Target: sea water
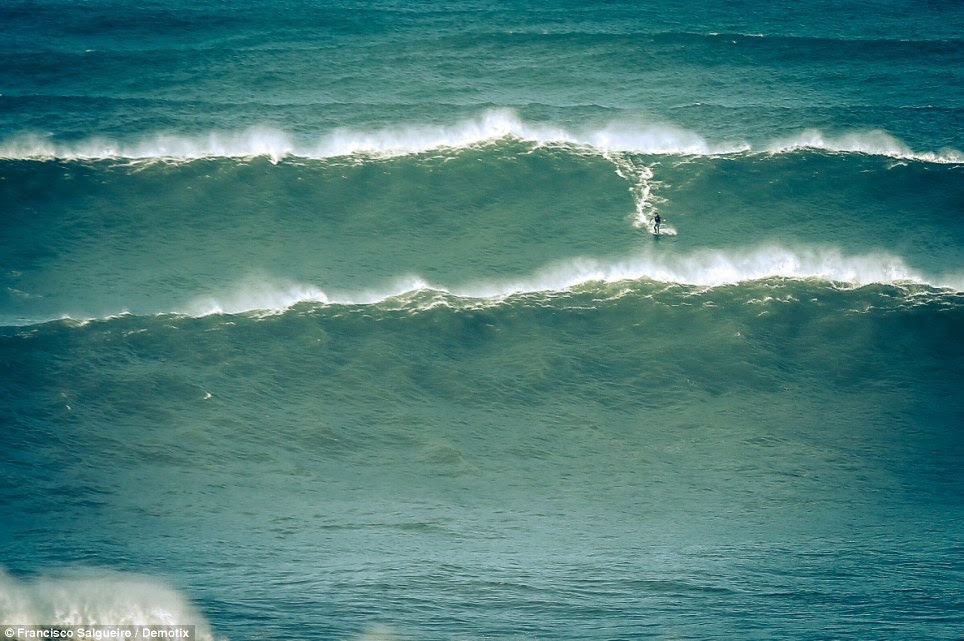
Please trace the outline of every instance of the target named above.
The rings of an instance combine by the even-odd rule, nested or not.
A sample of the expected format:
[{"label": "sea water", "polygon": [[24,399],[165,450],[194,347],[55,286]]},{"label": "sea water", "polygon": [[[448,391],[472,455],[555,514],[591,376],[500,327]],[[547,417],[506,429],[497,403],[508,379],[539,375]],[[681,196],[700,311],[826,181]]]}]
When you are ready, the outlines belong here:
[{"label": "sea water", "polygon": [[206,639],[545,639],[960,639],[964,612],[964,341],[964,9],[958,2],[447,2],[6,0],[0,17],[0,625],[185,624]]}]

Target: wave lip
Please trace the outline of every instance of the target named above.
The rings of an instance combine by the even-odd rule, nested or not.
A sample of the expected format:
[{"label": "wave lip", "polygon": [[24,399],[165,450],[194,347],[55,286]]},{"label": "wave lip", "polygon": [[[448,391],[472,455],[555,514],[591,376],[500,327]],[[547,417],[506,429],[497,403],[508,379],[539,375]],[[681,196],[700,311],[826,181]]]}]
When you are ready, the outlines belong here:
[{"label": "wave lip", "polygon": [[853,287],[881,284],[911,284],[964,292],[964,274],[932,279],[909,267],[898,257],[882,254],[848,256],[834,248],[806,248],[793,250],[775,245],[741,251],[704,250],[676,256],[664,256],[646,253],[615,260],[577,258],[549,265],[531,274],[515,278],[481,280],[455,285],[434,284],[414,275],[402,277],[384,287],[352,292],[329,293],[312,285],[265,279],[250,278],[225,294],[200,297],[174,313],[195,317],[211,315],[260,312],[270,314],[281,313],[300,303],[316,303],[326,305],[372,305],[421,293],[432,293],[426,305],[432,306],[445,297],[496,302],[516,295],[563,292],[597,283],[612,284],[633,281],[647,281],[677,285],[711,288],[775,278],[795,280],[817,280]]},{"label": "wave lip", "polygon": [[342,128],[324,136],[315,148],[307,153],[311,157],[323,158],[359,155],[393,156],[422,153],[436,149],[451,148],[462,148],[511,138],[532,143],[576,143],[575,138],[563,128],[547,125],[525,123],[512,109],[489,109],[476,118],[464,120],[451,125],[410,125],[365,132]]},{"label": "wave lip", "polygon": [[791,249],[775,245],[737,251],[707,250],[668,256],[645,252],[615,260],[581,257],[550,264],[530,274],[507,278],[482,279],[451,285],[430,282],[416,275],[403,276],[382,286],[355,290],[324,290],[315,285],[262,276],[252,276],[235,285],[194,298],[182,304],[159,310],[81,318],[65,315],[54,318],[26,320],[12,325],[35,325],[58,320],[84,325],[92,321],[136,315],[171,315],[192,318],[242,314],[266,317],[283,314],[299,305],[359,307],[382,305],[401,311],[418,312],[438,306],[499,305],[518,296],[565,294],[633,283],[677,286],[701,290],[772,280],[821,282],[835,289],[853,289],[874,285],[890,285],[906,289],[909,295],[921,288],[964,294],[964,271],[930,276],[907,266],[901,258],[885,254],[846,255],[837,248],[819,247]]},{"label": "wave lip", "polygon": [[807,129],[794,136],[773,141],[766,147],[769,153],[785,153],[802,150],[814,149],[831,152],[858,153],[937,163],[964,163],[964,154],[954,149],[944,149],[939,153],[927,152],[921,153],[915,152],[895,137],[882,130],[874,130],[847,133],[837,136],[828,136],[818,129]]},{"label": "wave lip", "polygon": [[190,160],[227,157],[235,158],[266,157],[276,163],[287,157],[322,159],[358,156],[395,157],[445,149],[459,149],[511,139],[538,145],[569,145],[602,154],[628,153],[695,156],[755,152],[784,153],[807,149],[863,153],[931,162],[964,163],[964,155],[952,148],[938,152],[915,152],[894,136],[879,130],[846,133],[831,137],[816,129],[806,129],[796,135],[756,146],[746,142],[712,143],[696,132],[670,124],[623,116],[598,126],[583,125],[566,127],[550,123],[526,122],[511,108],[491,108],[474,117],[449,124],[408,124],[366,131],[348,128],[339,128],[319,135],[312,140],[297,139],[288,133],[273,127],[256,127],[240,131],[215,131],[194,135],[160,132],[125,141],[95,136],[72,142],[63,142],[38,134],[18,134],[0,141],[0,158],[86,160],[113,159],[147,160],[154,159]]},{"label": "wave lip", "polygon": [[175,314],[197,317],[224,314],[233,314],[257,311],[276,311],[288,309],[297,304],[307,302],[326,304],[331,302],[327,294],[314,286],[278,281],[271,279],[257,279],[253,277],[243,282],[231,292],[226,295],[210,295],[197,297],[186,305],[183,309],[176,310]]},{"label": "wave lip", "polygon": [[614,121],[601,128],[573,130],[551,124],[526,122],[512,109],[488,109],[479,116],[447,125],[431,124],[412,124],[367,131],[339,128],[325,134],[313,142],[297,142],[285,132],[270,127],[257,127],[238,132],[214,132],[193,136],[165,133],[148,135],[132,142],[123,142],[100,137],[94,137],[70,143],[58,142],[36,134],[24,134],[0,142],[0,157],[15,159],[40,159],[49,158],[88,160],[121,158],[137,160],[156,159],[180,159],[189,160],[214,157],[249,157],[266,156],[275,163],[288,156],[321,159],[362,155],[384,157],[418,154],[440,149],[458,149],[510,139],[541,145],[562,144],[590,148],[602,152],[629,152],[692,155],[744,150],[746,146],[719,148],[713,147],[697,134],[671,125]]},{"label": "wave lip", "polygon": [[700,287],[716,287],[774,278],[801,280],[815,280],[859,286],[885,284],[911,283],[960,290],[964,285],[961,278],[941,279],[936,284],[909,267],[899,258],[886,255],[847,256],[834,248],[811,248],[795,250],[772,246],[736,252],[705,250],[679,256],[659,257],[648,254],[615,261],[581,258],[547,267],[528,279],[499,282],[452,290],[457,295],[486,298],[539,291],[561,291],[595,282],[611,284],[624,281],[643,280]]},{"label": "wave lip", "polygon": [[32,160],[38,159],[89,160],[122,159],[135,160],[169,159],[188,160],[223,157],[240,158],[266,156],[276,163],[288,155],[296,155],[296,147],[288,135],[278,130],[260,127],[237,132],[210,132],[196,137],[171,133],[156,133],[131,142],[124,142],[103,137],[92,137],[73,142],[56,142],[47,137],[34,134],[23,134],[0,142],[0,158]]}]

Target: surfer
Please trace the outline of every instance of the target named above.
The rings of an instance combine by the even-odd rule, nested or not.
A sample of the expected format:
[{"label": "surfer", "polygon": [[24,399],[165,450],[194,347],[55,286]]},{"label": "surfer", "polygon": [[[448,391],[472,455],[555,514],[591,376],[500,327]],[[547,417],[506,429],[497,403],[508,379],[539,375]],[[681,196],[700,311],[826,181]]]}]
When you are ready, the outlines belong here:
[{"label": "surfer", "polygon": [[660,231],[661,217],[657,212],[654,218],[654,234],[659,236]]}]

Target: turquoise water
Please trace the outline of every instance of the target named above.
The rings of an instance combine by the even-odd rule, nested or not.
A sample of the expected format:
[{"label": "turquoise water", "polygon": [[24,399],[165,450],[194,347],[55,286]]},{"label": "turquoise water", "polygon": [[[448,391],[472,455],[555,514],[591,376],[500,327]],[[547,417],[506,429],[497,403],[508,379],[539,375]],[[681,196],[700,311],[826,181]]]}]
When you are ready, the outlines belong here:
[{"label": "turquoise water", "polygon": [[961,130],[964,11],[955,3],[670,4],[329,2],[15,2],[0,6],[0,455],[0,623],[60,625],[182,623],[213,639],[959,639],[961,634],[964,329],[964,191]]}]

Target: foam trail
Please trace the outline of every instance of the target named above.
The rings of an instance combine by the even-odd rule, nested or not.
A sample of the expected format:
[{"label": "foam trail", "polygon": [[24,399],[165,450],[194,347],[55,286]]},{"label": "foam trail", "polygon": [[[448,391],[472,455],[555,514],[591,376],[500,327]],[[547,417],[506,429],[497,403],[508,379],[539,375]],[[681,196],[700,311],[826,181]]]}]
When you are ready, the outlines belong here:
[{"label": "foam trail", "polygon": [[198,639],[213,640],[209,624],[183,595],[153,578],[104,570],[78,570],[26,580],[19,580],[0,569],[0,621],[11,624],[79,626],[98,625],[194,625]]},{"label": "foam trail", "polygon": [[322,132],[313,138],[297,138],[276,128],[257,127],[237,132],[218,131],[195,135],[161,132],[123,141],[96,136],[77,141],[60,141],[40,134],[17,134],[0,141],[0,158],[88,160],[121,158],[137,160],[158,159],[188,160],[223,157],[241,158],[263,156],[277,162],[286,157],[323,159],[360,155],[387,157],[422,153],[440,149],[458,149],[510,139],[541,145],[559,144],[579,147],[603,154],[627,153],[689,155],[715,155],[758,151],[780,153],[812,148],[830,151],[855,152],[934,162],[958,163],[964,161],[962,153],[951,148],[938,153],[915,153],[905,144],[883,131],[857,132],[830,137],[817,130],[808,129],[793,137],[773,141],[758,148],[745,142],[713,144],[697,133],[672,125],[623,115],[598,127],[588,125],[569,127],[524,121],[513,109],[492,108],[475,117],[448,124],[408,124],[367,131],[345,128]]},{"label": "foam trail", "polygon": [[[653,179],[654,174],[652,168],[624,154],[608,153],[607,158],[614,164],[617,175],[630,183],[629,190],[635,204],[634,227],[638,229],[646,228],[650,233],[655,233],[655,217],[658,213],[657,204],[666,200],[654,194],[654,190],[661,184]],[[660,234],[674,236],[678,234],[675,229],[667,224],[662,224]]]}]

